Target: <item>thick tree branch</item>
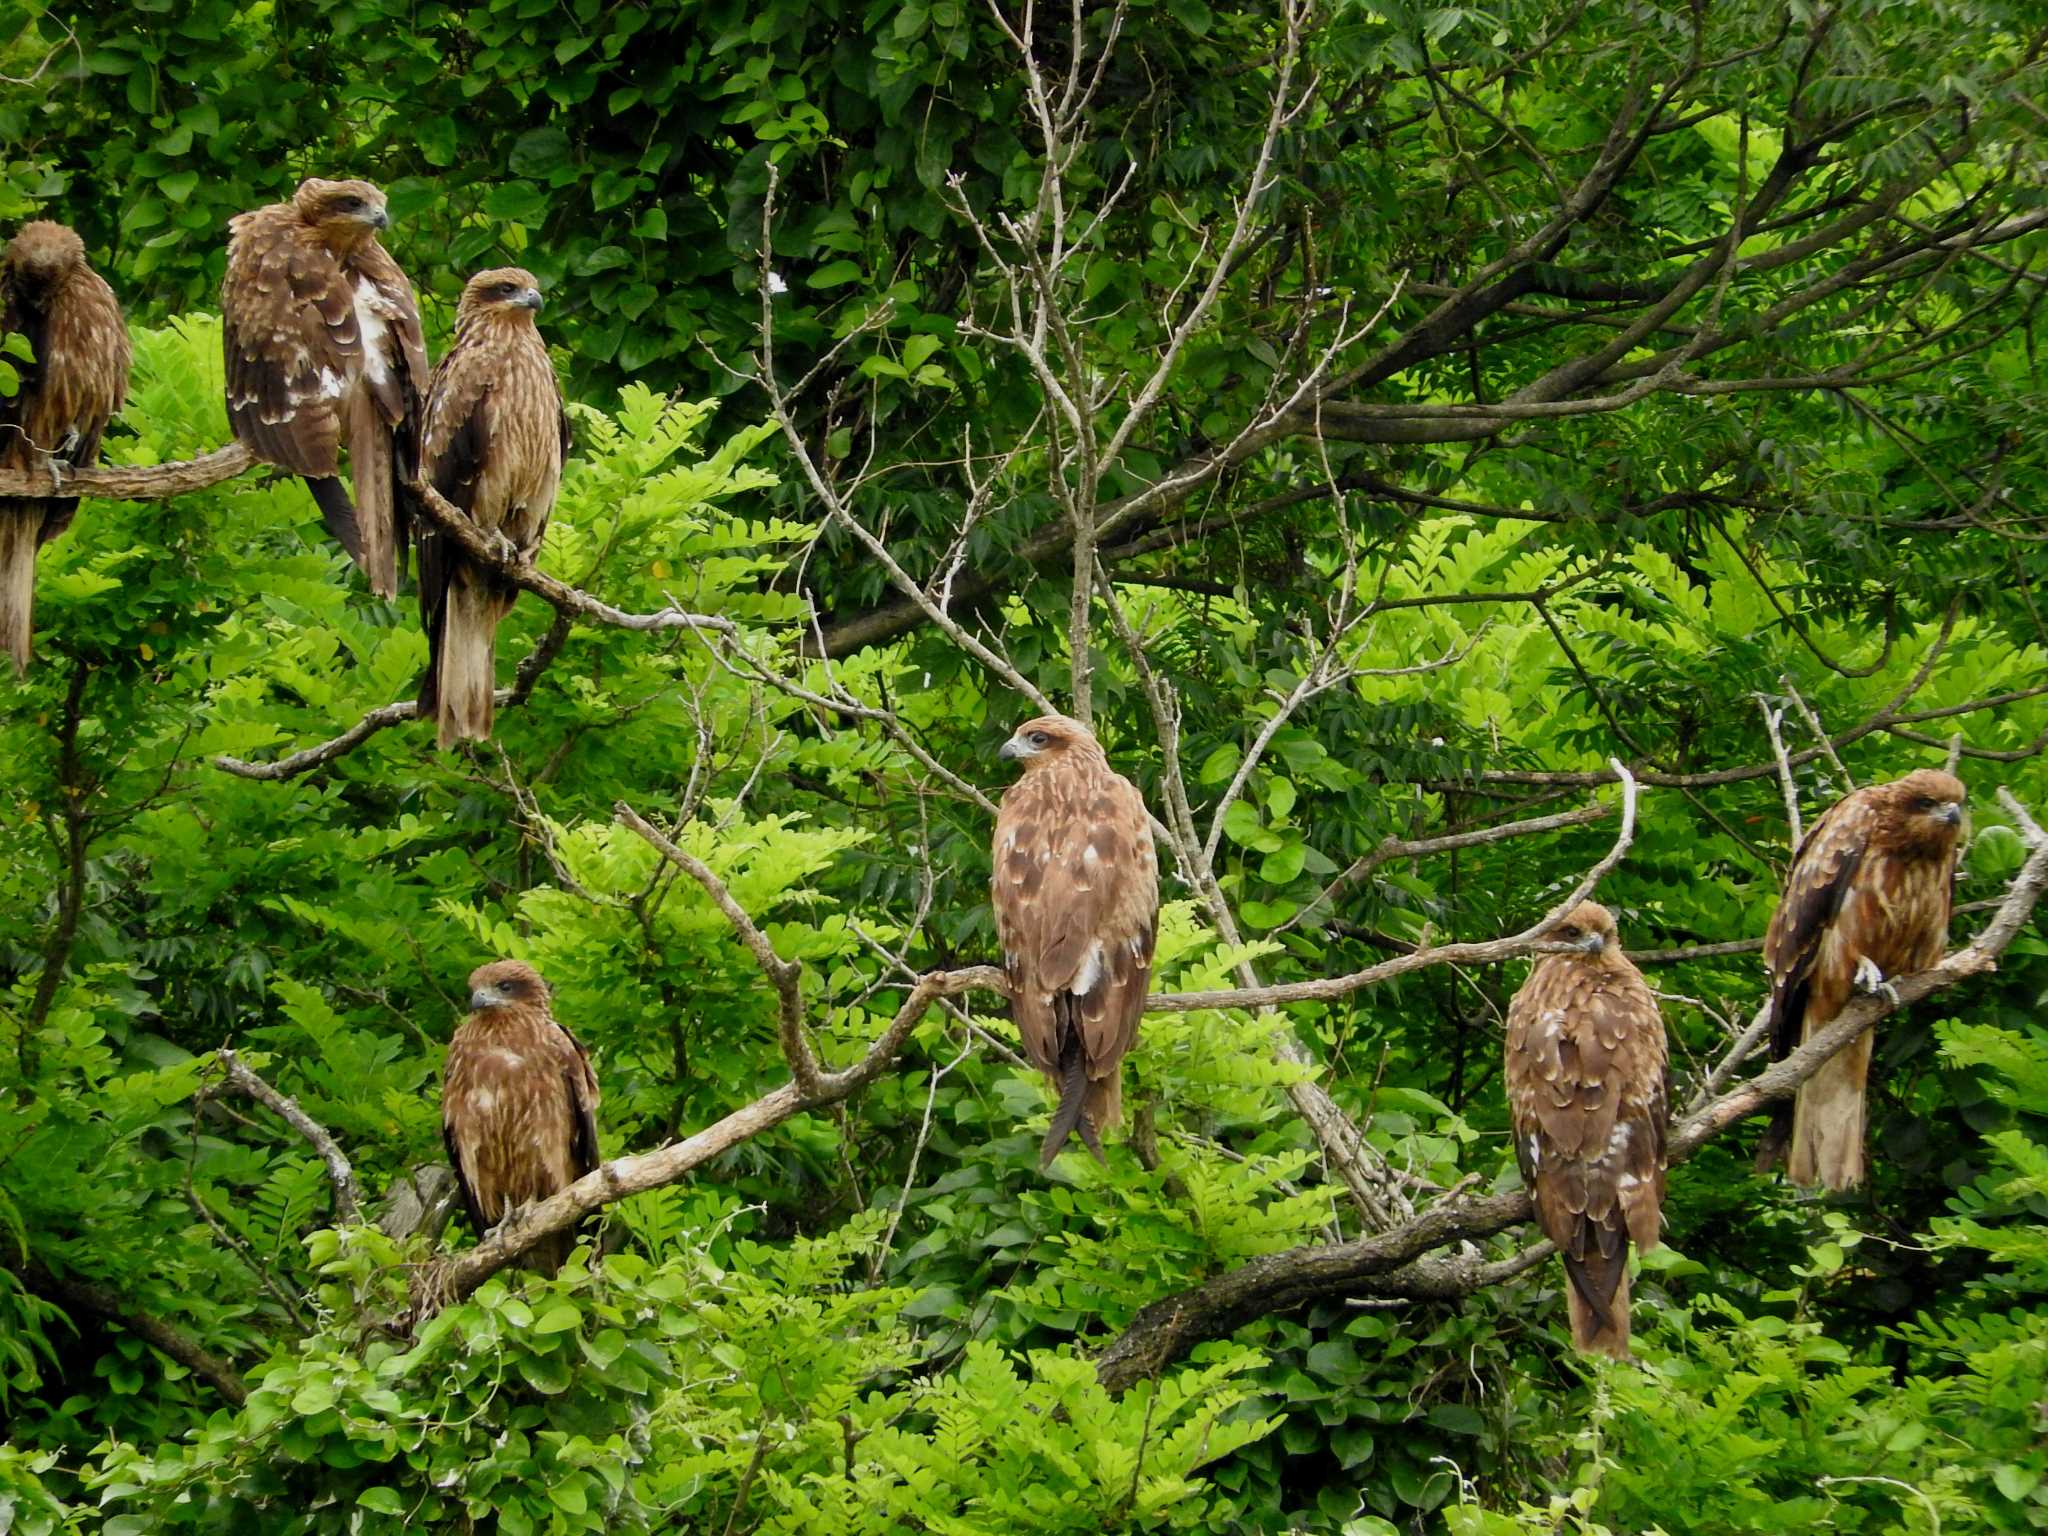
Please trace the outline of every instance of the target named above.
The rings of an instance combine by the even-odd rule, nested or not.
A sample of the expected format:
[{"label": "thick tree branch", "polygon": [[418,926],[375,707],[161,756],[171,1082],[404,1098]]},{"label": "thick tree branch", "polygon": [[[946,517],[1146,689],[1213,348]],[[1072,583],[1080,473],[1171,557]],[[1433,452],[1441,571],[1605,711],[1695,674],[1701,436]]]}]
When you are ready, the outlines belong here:
[{"label": "thick tree branch", "polygon": [[[1319,1298],[1366,1289],[1378,1293],[1386,1280],[1398,1294],[1433,1270],[1412,1268],[1425,1254],[1453,1243],[1483,1239],[1531,1217],[1528,1194],[1518,1190],[1440,1202],[1403,1227],[1342,1244],[1300,1248],[1258,1258],[1203,1285],[1147,1305],[1098,1359],[1098,1378],[1113,1392],[1157,1374],[1203,1340],[1226,1335],[1256,1318],[1293,1309]],[[1673,1126],[1667,1141],[1667,1160],[1675,1166],[1734,1124],[1793,1094],[1823,1063],[1893,1011],[1998,967],[1997,960],[2035,909],[2048,883],[2048,839],[2009,795],[2001,795],[2027,836],[2031,853],[1990,923],[1971,944],[1915,975],[1895,979],[1897,1002],[1883,995],[1857,996],[1823,1031],[1743,1085],[1706,1103]]]},{"label": "thick tree branch", "polygon": [[0,497],[84,496],[112,500],[163,500],[211,487],[236,477],[257,464],[249,450],[237,441],[194,460],[143,466],[105,465],[83,468],[52,464],[34,470],[0,469]]},{"label": "thick tree branch", "polygon": [[975,990],[1005,991],[1003,972],[985,966],[927,974],[912,987],[890,1024],[854,1064],[839,1072],[820,1071],[815,1092],[806,1097],[791,1080],[692,1136],[647,1153],[612,1159],[553,1197],[513,1214],[473,1249],[453,1256],[420,1280],[417,1294],[423,1311],[464,1296],[544,1238],[570,1228],[588,1214],[628,1196],[676,1182],[722,1152],[776,1127],[796,1114],[838,1103],[877,1079],[936,1000]]},{"label": "thick tree branch", "polygon": [[132,1305],[124,1296],[109,1287],[77,1277],[59,1276],[31,1258],[17,1271],[26,1288],[71,1312],[84,1312],[135,1335],[212,1386],[228,1403],[239,1408],[246,1400],[249,1389],[230,1362],[212,1352],[175,1325]]}]

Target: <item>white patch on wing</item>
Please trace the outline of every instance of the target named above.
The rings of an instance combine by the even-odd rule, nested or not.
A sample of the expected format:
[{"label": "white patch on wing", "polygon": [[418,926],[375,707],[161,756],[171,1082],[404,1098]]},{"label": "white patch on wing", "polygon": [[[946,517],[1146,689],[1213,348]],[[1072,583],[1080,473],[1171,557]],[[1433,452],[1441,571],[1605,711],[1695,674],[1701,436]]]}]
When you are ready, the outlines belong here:
[{"label": "white patch on wing", "polygon": [[478,1112],[487,1112],[494,1108],[497,1101],[494,1091],[487,1089],[477,1091],[471,1098],[471,1107]]},{"label": "white patch on wing", "polygon": [[1540,1166],[1540,1140],[1537,1134],[1532,1132],[1528,1138],[1528,1149],[1529,1161],[1532,1168]]},{"label": "white patch on wing", "polygon": [[334,399],[340,397],[345,387],[345,382],[341,375],[329,368],[323,368],[319,375],[321,398]]},{"label": "white patch on wing", "polygon": [[1069,987],[1070,991],[1077,995],[1086,995],[1092,992],[1102,972],[1104,957],[1102,945],[1099,941],[1090,947]]},{"label": "white patch on wing", "polygon": [[383,312],[383,299],[369,279],[363,278],[357,282],[354,299],[364,373],[373,383],[382,384],[387,372],[386,356],[388,331]]}]

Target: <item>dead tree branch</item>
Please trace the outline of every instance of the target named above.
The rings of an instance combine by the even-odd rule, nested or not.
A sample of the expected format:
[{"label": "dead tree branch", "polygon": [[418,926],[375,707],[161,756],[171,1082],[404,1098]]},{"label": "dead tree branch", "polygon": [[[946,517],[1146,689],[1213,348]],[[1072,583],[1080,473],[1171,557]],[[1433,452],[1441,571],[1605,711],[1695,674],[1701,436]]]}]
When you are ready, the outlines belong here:
[{"label": "dead tree branch", "polygon": [[325,1164],[333,1194],[336,1222],[350,1225],[360,1220],[359,1198],[352,1164],[329,1132],[309,1116],[294,1099],[284,1095],[246,1065],[234,1050],[223,1047],[215,1053],[224,1075],[219,1083],[202,1088],[197,1097],[200,1101],[232,1092],[262,1104],[281,1118],[309,1144]]},{"label": "dead tree branch", "polygon": [[[1191,1290],[1162,1299],[1142,1309],[1098,1360],[1098,1378],[1114,1392],[1157,1374],[1203,1340],[1226,1335],[1249,1321],[1332,1295],[1360,1292],[1410,1294],[1417,1280],[1439,1281],[1458,1261],[1417,1264],[1435,1249],[1488,1237],[1531,1217],[1528,1195],[1520,1189],[1434,1204],[1401,1228],[1336,1245],[1305,1247],[1256,1259]],[[2048,886],[2048,839],[2009,795],[2000,794],[2028,839],[2031,854],[1987,926],[1971,944],[1946,956],[1932,968],[1895,981],[1897,1000],[1881,995],[1854,998],[1827,1028],[1743,1085],[1708,1101],[1673,1126],[1667,1142],[1667,1161],[1676,1166],[1728,1128],[1791,1094],[1829,1059],[1891,1012],[1995,968],[1999,958],[2034,910]],[[1429,1294],[1464,1294],[1458,1290],[1430,1290]]]}]

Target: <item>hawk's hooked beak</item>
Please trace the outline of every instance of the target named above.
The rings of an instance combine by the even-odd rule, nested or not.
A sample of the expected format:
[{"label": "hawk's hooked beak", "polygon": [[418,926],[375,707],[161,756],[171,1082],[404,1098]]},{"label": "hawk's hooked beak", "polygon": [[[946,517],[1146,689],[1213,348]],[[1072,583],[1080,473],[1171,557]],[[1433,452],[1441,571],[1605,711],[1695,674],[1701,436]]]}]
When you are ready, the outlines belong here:
[{"label": "hawk's hooked beak", "polygon": [[998,752],[999,760],[1020,760],[1031,756],[1031,749],[1022,744],[1015,736],[1005,742]]},{"label": "hawk's hooked beak", "polygon": [[504,1002],[503,995],[494,988],[486,986],[475,989],[470,995],[469,1004],[471,1011],[481,1011],[498,1006]]},{"label": "hawk's hooked beak", "polygon": [[389,227],[390,221],[388,213],[383,207],[376,207],[369,210],[362,216],[362,220],[377,230],[383,230]]},{"label": "hawk's hooked beak", "polygon": [[1576,947],[1589,954],[1596,954],[1602,951],[1605,945],[1605,935],[1597,931],[1593,931],[1586,934],[1578,941]]},{"label": "hawk's hooked beak", "polygon": [[543,297],[537,289],[527,288],[522,290],[512,301],[515,305],[538,313],[543,307]]},{"label": "hawk's hooked beak", "polygon": [[1950,826],[1959,826],[1963,820],[1963,810],[1961,805],[1955,802],[1948,802],[1943,805],[1939,812],[1940,819]]}]

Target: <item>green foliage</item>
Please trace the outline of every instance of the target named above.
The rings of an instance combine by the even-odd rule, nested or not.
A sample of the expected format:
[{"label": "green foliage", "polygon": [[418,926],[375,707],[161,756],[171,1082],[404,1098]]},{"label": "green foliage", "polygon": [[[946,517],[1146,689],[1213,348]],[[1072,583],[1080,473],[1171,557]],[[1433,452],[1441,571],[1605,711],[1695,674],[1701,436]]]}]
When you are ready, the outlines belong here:
[{"label": "green foliage", "polygon": [[[469,969],[497,954],[532,960],[598,1065],[607,1157],[690,1135],[785,1082],[775,994],[713,900],[615,822],[617,800],[670,827],[801,969],[812,1043],[836,1067],[878,1038],[917,972],[991,960],[987,797],[1021,701],[940,625],[894,626],[899,579],[818,502],[814,468],[916,586],[1054,699],[1069,699],[1072,498],[1116,519],[1097,554],[1147,665],[1095,610],[1095,728],[1163,816],[1174,750],[1217,889],[1167,858],[1156,983],[1184,991],[1345,975],[1429,941],[1517,932],[1609,847],[1614,791],[1551,778],[1650,765],[1633,848],[1601,889],[1633,951],[1698,951],[1656,966],[1683,1101],[1760,996],[1754,954],[1791,847],[1760,703],[1800,697],[1837,736],[1839,764],[1785,716],[1800,811],[1961,748],[1976,824],[1957,894],[1965,933],[2025,857],[1993,790],[2048,807],[2041,550],[2040,65],[2027,7],[1610,4],[1319,8],[1245,245],[1219,270],[1286,54],[1281,7],[1142,1],[1036,21],[1053,97],[1116,36],[1054,178],[1004,9],[955,4],[151,0],[0,17],[0,226],[43,213],[77,224],[135,322],[136,376],[106,453],[127,465],[191,459],[226,441],[216,293],[226,219],[319,172],[378,178],[436,339],[470,270],[514,259],[538,272],[577,440],[539,564],[622,611],[710,613],[734,632],[577,625],[486,746],[440,754],[417,721],[375,731],[305,774],[245,776],[412,696],[427,649],[411,610],[366,597],[297,481],[260,472],[162,503],[91,501],[37,560],[37,667],[0,689],[0,1517],[20,1531],[446,1530],[1435,1532],[2041,1529],[2048,1151],[2039,920],[1988,976],[1883,1026],[1873,1087],[1869,1200],[1817,1206],[1753,1176],[1733,1134],[1673,1171],[1666,1244],[1635,1278],[1637,1365],[1572,1358],[1554,1263],[1463,1298],[1315,1295],[1111,1398],[1093,1362],[1147,1306],[1360,1227],[1289,1090],[1320,1083],[1414,1200],[1515,1185],[1498,1077],[1499,1021],[1522,965],[1427,966],[1331,999],[1153,1015],[1126,1067],[1127,1124],[1106,1155],[1035,1166],[1050,1099],[981,995],[925,1016],[891,1070],[832,1112],[801,1115],[606,1213],[605,1245],[550,1279],[508,1273],[413,1329],[406,1280],[435,1254],[335,1220],[325,1164],[263,1109],[203,1094],[227,1043],[340,1139],[370,1205],[442,1151],[435,1083]],[[1055,188],[1064,211],[1045,361],[1002,336],[1011,278],[1054,249],[1018,235]],[[249,1384],[241,1406],[106,1311],[55,1301],[69,1280],[179,1329]],[[1626,172],[1556,241],[1541,239],[1648,86],[1669,95]],[[1422,858],[1386,845],[1590,805],[1606,819]],[[1053,382],[1112,434],[1168,359],[1123,452],[1081,464]],[[499,631],[502,681],[544,644],[553,616],[528,596]],[[780,380],[809,379],[781,424],[758,386],[764,272]],[[1316,367],[1330,388],[1313,413],[1249,433]],[[1555,415],[1525,392],[1598,356]],[[1782,170],[1784,200],[1737,244],[1726,237]],[[1703,282],[1674,313],[1644,297],[1695,271]],[[1147,692],[1173,689],[1170,744]],[[1463,1256],[1508,1259],[1526,1231]]]}]

